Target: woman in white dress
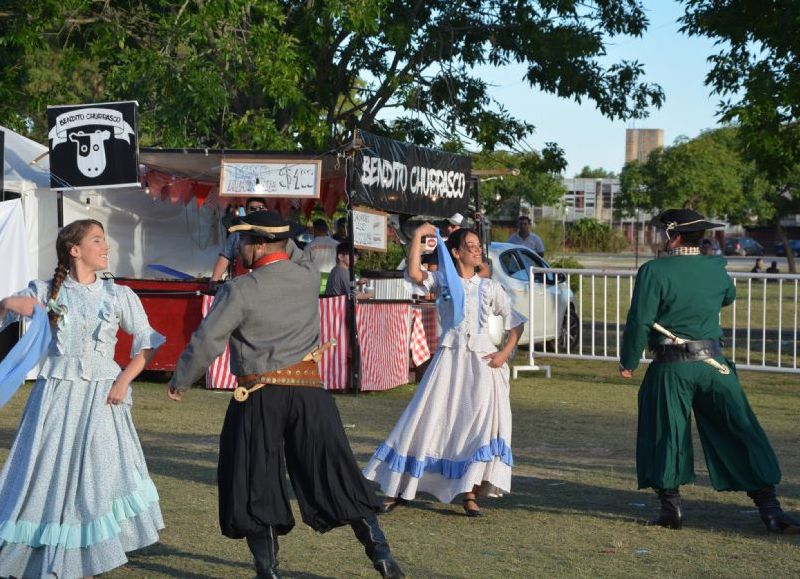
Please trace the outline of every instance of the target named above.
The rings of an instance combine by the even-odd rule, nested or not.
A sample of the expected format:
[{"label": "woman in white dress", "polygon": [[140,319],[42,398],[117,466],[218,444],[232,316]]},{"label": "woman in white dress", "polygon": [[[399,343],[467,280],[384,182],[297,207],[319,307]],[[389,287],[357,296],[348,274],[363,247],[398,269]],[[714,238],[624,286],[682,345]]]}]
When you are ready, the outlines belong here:
[{"label": "woman in white dress", "polygon": [[[379,483],[387,498],[383,508],[386,512],[414,498],[418,491],[429,493],[447,504],[464,492],[464,511],[469,516],[481,516],[477,496],[497,496],[510,491],[512,465],[509,369],[506,363],[517,343],[526,319],[513,310],[510,299],[500,285],[474,273],[483,260],[480,240],[474,231],[460,228],[447,239],[447,251],[439,247],[439,271],[429,273],[420,267],[423,236],[437,235],[436,228],[426,223],[418,228],[410,245],[406,276],[421,293],[432,293],[437,296],[442,332],[439,346],[414,396],[386,440],[378,448],[364,470],[366,477]],[[498,351],[487,334],[490,315],[502,316],[507,339]]]},{"label": "woman in white dress", "polygon": [[[157,491],[149,475],[142,450],[131,416],[131,383],[165,339],[150,326],[138,297],[128,288],[100,278],[95,272],[108,268],[108,246],[102,225],[95,220],[80,220],[60,230],[57,242],[58,265],[52,281],[33,281],[26,290],[0,301],[0,327],[34,313],[34,309],[48,303],[53,336],[28,400],[13,446],[0,474],[0,576],[76,578],[103,573],[128,562],[125,553],[155,543],[163,526]],[[133,335],[132,360],[123,371],[113,360],[118,327]]]}]

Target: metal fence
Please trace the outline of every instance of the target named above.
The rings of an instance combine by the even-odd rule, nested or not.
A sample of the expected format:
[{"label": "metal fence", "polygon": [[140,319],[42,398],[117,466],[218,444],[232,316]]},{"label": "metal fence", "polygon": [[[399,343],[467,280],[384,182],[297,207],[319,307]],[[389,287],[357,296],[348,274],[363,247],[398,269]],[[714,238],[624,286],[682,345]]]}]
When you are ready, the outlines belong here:
[{"label": "metal fence", "polygon": [[[800,291],[800,276],[787,274],[759,274],[730,272],[737,290],[736,302],[722,309],[720,320],[723,331],[724,353],[741,369],[773,372],[800,373],[798,365],[798,295]],[[557,339],[530,344],[528,364],[513,367],[513,374],[527,370],[545,370],[549,378],[550,367],[535,364],[536,355],[567,358],[616,361],[619,357],[625,322],[636,275],[634,270],[603,270],[530,268],[529,279],[540,278],[542,273],[554,273],[573,290],[569,312],[558,326]],[[534,318],[537,312],[541,315],[559,311],[558,307],[544,307],[533,300],[544,299],[542,292],[529,292],[528,317],[532,324],[542,323]]]}]

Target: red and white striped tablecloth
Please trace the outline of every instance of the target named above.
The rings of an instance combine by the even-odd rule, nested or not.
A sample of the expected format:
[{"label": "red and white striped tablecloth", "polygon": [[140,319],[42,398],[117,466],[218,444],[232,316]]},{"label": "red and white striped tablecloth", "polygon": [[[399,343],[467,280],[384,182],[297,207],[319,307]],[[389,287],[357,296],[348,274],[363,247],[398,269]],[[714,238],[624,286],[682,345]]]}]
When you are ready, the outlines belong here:
[{"label": "red and white striped tablecloth", "polygon": [[[367,302],[357,304],[356,313],[362,362],[361,389],[365,391],[386,390],[408,382],[408,364],[411,328],[411,305],[407,303],[392,303]],[[348,373],[347,365],[348,338],[346,314],[346,296],[325,297],[319,300],[320,316],[320,342],[325,343],[334,338],[338,344],[324,353],[319,366],[325,389],[338,390],[346,388]],[[227,347],[225,352],[213,362],[206,375],[207,388],[229,390],[235,388],[235,378],[229,372],[229,353]],[[212,296],[204,296],[202,311],[205,316],[213,300]],[[423,325],[429,321],[424,314],[422,318]],[[430,337],[429,328],[425,328],[425,335]]]},{"label": "red and white striped tablecloth", "polygon": [[325,388],[331,390],[339,390],[347,388],[347,352],[346,307],[347,303],[346,296],[335,296],[319,298],[320,322],[320,343],[323,344],[335,338],[338,344],[324,352],[319,368]]},{"label": "red and white striped tablecloth", "polygon": [[[205,378],[206,386],[211,389],[233,390],[236,386],[236,377],[230,373],[229,366],[230,353],[229,346],[226,346],[225,350],[222,355],[215,359],[207,370]],[[201,309],[203,317],[207,315],[213,302],[213,296],[203,295]]]},{"label": "red and white striped tablecloth", "polygon": [[388,390],[402,384],[408,384],[410,323],[410,303],[373,303],[365,302],[357,304],[356,316],[362,362],[361,367],[361,390],[368,391]]}]

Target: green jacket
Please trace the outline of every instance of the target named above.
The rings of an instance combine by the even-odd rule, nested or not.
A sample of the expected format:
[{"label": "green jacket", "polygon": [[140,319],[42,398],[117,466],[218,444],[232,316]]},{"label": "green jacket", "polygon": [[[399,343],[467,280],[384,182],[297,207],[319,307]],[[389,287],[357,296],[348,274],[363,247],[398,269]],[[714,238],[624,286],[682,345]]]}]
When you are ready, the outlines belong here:
[{"label": "green jacket", "polygon": [[637,368],[646,343],[651,350],[664,338],[650,327],[656,322],[680,337],[693,340],[722,338],[722,333],[719,318],[721,308],[733,302],[736,294],[732,279],[727,274],[725,267],[727,262],[723,257],[699,255],[676,255],[649,261],[639,269],[626,322],[620,359],[620,367],[632,370]]}]

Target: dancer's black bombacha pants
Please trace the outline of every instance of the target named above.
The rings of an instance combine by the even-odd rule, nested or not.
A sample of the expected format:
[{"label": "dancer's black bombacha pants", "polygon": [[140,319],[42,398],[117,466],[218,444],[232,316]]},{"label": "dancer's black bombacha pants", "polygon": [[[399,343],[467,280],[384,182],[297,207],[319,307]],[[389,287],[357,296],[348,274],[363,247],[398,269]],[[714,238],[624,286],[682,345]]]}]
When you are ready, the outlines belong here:
[{"label": "dancer's black bombacha pants", "polygon": [[286,474],[287,470],[299,505],[303,521],[319,532],[324,532],[352,521],[370,516],[380,509],[380,501],[363,476],[353,456],[332,396],[322,388],[287,386],[267,386],[252,393],[245,402],[230,401],[220,437],[220,451],[218,469],[219,510],[221,532],[227,537],[238,538],[261,535],[267,525],[274,527],[278,534],[287,534],[294,526]]}]

